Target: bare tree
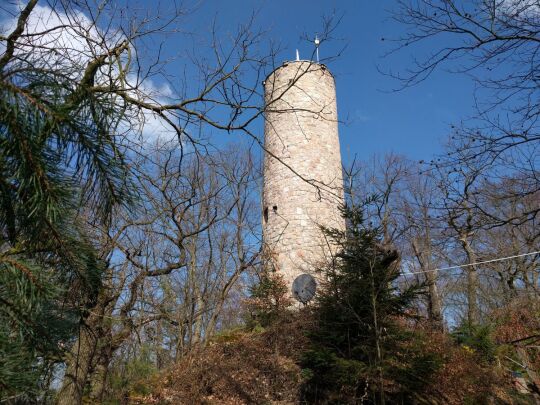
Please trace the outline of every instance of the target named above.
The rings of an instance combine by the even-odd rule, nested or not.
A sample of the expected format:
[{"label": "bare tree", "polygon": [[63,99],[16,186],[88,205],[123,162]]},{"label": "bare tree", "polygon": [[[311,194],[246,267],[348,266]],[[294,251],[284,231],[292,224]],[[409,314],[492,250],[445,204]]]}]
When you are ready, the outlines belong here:
[{"label": "bare tree", "polygon": [[[519,224],[512,224],[479,230],[478,236],[482,250],[482,254],[486,259],[490,258],[507,257],[511,259],[483,264],[482,281],[480,288],[481,299],[488,310],[493,310],[509,305],[514,301],[521,301],[525,298],[530,299],[538,296],[538,266],[539,254],[526,254],[537,251],[539,235],[537,222],[533,219]],[[475,214],[481,218],[484,211],[496,211],[503,216],[510,217],[524,209],[530,209],[535,206],[537,199],[534,195],[512,199],[499,197],[508,195],[513,187],[520,187],[520,182],[517,178],[516,181],[508,180],[494,183],[487,181],[482,182],[479,197],[483,200],[481,204],[483,210]]]},{"label": "bare tree", "polygon": [[[382,228],[383,244],[398,249],[406,266],[405,273],[416,270],[424,273],[425,279],[421,278],[417,281],[426,283],[428,287],[427,300],[427,315],[437,327],[443,327],[442,304],[437,285],[437,274],[432,271],[434,263],[437,263],[436,254],[438,239],[438,221],[434,212],[438,202],[439,193],[436,188],[432,177],[423,173],[418,165],[401,156],[391,154],[381,158],[373,157],[368,164],[362,165],[355,162],[352,167],[345,169],[348,195],[357,200],[373,195],[367,208],[369,222]],[[418,263],[420,269],[412,268],[414,260]]]},{"label": "bare tree", "polygon": [[[414,85],[427,79],[437,69],[447,69],[453,73],[469,75],[477,83],[475,97],[476,115],[463,123],[454,127],[453,146],[445,162],[450,168],[472,160],[490,169],[492,177],[521,179],[521,189],[508,189],[506,198],[516,198],[537,193],[540,188],[538,173],[538,146],[540,139],[538,124],[539,111],[538,102],[538,51],[540,44],[539,2],[534,0],[476,0],[468,2],[461,2],[450,0],[419,0],[415,1],[399,1],[393,12],[393,19],[407,28],[406,34],[393,40],[397,47],[390,53],[413,47],[420,42],[433,45],[432,52],[416,58],[411,67],[400,73],[389,72],[405,87]],[[506,223],[520,223],[538,215],[539,209],[537,205],[514,213],[509,217],[505,217],[491,211],[487,217],[494,226]]]},{"label": "bare tree", "polygon": [[443,216],[448,226],[447,233],[449,237],[448,241],[455,241],[461,248],[466,258],[463,269],[467,278],[466,286],[467,320],[471,326],[478,323],[480,319],[478,304],[478,275],[476,262],[478,258],[475,246],[478,239],[477,234],[480,227],[479,220],[474,209],[474,204],[479,174],[477,170],[464,168],[454,172],[440,172],[439,185],[442,193],[441,208],[444,212]]},{"label": "bare tree", "polygon": [[[151,329],[154,347],[158,353],[166,337],[172,345],[168,360],[180,357],[195,346],[208,340],[218,327],[221,312],[233,288],[246,271],[257,264],[258,254],[255,221],[259,211],[254,199],[254,179],[253,161],[248,151],[222,152],[201,157],[196,154],[182,156],[177,148],[156,151],[153,167],[143,160],[139,168],[140,190],[144,197],[140,209],[134,212],[122,212],[112,228],[95,228],[103,243],[101,248],[109,258],[108,270],[97,304],[91,309],[67,360],[68,367],[63,387],[59,395],[60,403],[79,401],[86,385],[91,382],[93,400],[102,401],[107,381],[108,367],[118,349],[143,332],[148,336]],[[166,361],[161,353],[160,362]]]},{"label": "bare tree", "polygon": [[401,198],[401,207],[403,211],[404,221],[408,224],[404,238],[404,252],[408,252],[418,263],[420,272],[424,274],[428,289],[427,308],[428,317],[436,327],[443,328],[443,305],[438,283],[440,276],[434,270],[440,262],[441,220],[437,214],[437,207],[439,203],[440,195],[435,183],[433,176],[422,171],[419,165],[411,163],[405,181],[405,191]]}]

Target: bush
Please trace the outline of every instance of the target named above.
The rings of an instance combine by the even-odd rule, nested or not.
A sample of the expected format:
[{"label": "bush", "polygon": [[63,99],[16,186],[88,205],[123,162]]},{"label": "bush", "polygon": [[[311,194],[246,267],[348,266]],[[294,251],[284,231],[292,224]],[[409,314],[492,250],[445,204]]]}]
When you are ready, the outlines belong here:
[{"label": "bush", "polygon": [[148,404],[214,404],[218,405],[239,404],[268,404],[277,403],[288,404],[299,403],[299,388],[303,379],[299,365],[299,354],[305,350],[306,340],[303,334],[306,318],[301,311],[275,321],[262,332],[239,331],[229,334],[225,340],[219,338],[211,341],[207,347],[192,352],[180,360],[177,364],[154,381],[152,393],[144,397],[133,398],[131,403]]},{"label": "bush", "polygon": [[292,301],[290,297],[288,288],[281,274],[270,271],[264,271],[261,277],[260,282],[250,289],[251,295],[247,302],[247,306],[249,314],[247,321],[248,328],[253,329],[260,327],[264,328],[277,321],[280,316],[286,313],[288,308],[292,305]]},{"label": "bush", "polygon": [[492,334],[492,325],[471,325],[467,323],[464,323],[453,332],[452,335],[456,342],[461,345],[467,350],[473,351],[478,354],[480,360],[487,363],[492,363],[495,359],[496,346]]}]

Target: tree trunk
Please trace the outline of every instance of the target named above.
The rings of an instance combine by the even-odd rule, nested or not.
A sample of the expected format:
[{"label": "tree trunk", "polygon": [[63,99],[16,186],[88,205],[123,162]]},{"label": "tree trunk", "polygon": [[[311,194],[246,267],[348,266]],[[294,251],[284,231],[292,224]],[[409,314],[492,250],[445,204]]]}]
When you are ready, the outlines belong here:
[{"label": "tree trunk", "polygon": [[191,344],[192,347],[195,347],[200,344],[202,340],[203,326],[203,314],[204,302],[201,295],[198,286],[196,289],[196,297],[193,316],[194,318],[193,336]]},{"label": "tree trunk", "polygon": [[93,373],[91,377],[91,386],[90,397],[93,403],[97,404],[102,403],[105,392],[107,381],[109,366],[110,362],[112,358],[112,353],[110,348],[102,348],[100,355]]},{"label": "tree trunk", "polygon": [[439,294],[438,289],[436,282],[436,274],[433,272],[427,272],[426,277],[428,284],[429,304],[428,302],[429,312],[429,316],[435,326],[439,329],[444,329],[444,326],[442,312],[442,307]]},{"label": "tree trunk", "polygon": [[478,285],[477,277],[477,273],[475,268],[472,266],[467,269],[467,295],[468,307],[467,316],[469,324],[470,325],[476,324],[479,319],[478,311],[477,294],[477,283]]},{"label": "tree trunk", "polygon": [[85,387],[87,383],[90,371],[93,365],[97,343],[97,337],[94,330],[84,325],[80,327],[79,336],[66,360],[66,371],[61,388],[58,395],[58,405],[76,405],[81,404]]},{"label": "tree trunk", "polygon": [[163,347],[161,346],[164,344],[163,339],[163,329],[161,321],[158,321],[156,325],[156,336],[155,341],[156,349],[156,366],[157,370],[162,370],[166,363],[166,359]]},{"label": "tree trunk", "polygon": [[378,383],[379,387],[379,405],[385,405],[384,383],[384,379],[382,365],[382,353],[380,344],[381,338],[381,332],[379,329],[378,315],[377,300],[377,293],[375,287],[374,279],[373,268],[371,268],[371,288],[370,295],[371,293],[372,315],[374,335],[376,350],[376,367],[378,371],[378,375],[379,379]]},{"label": "tree trunk", "polygon": [[111,311],[110,298],[103,290],[99,294],[97,303],[91,310],[90,314],[79,328],[79,336],[66,359],[66,371],[58,397],[58,405],[77,405],[81,403],[84,394],[84,390],[90,379],[100,355],[98,352],[98,344],[103,344],[103,337],[105,336],[103,320],[107,310]]},{"label": "tree trunk", "polygon": [[469,266],[466,267],[467,283],[467,318],[469,325],[473,325],[479,322],[479,312],[477,298],[478,276],[476,266],[472,264],[476,262],[476,255],[469,242],[467,235],[462,235],[460,240],[467,256]]},{"label": "tree trunk", "polygon": [[414,238],[412,245],[413,245],[413,249],[421,268],[425,275],[428,286],[428,317],[436,328],[442,330],[444,327],[442,312],[442,306],[436,282],[437,280],[437,274],[432,271],[431,258],[431,250],[424,245],[430,244],[429,241],[424,242],[421,250],[418,241]]},{"label": "tree trunk", "polygon": [[[90,378],[91,387],[90,396],[92,403],[102,403],[106,388],[109,368],[115,349],[113,346],[112,323],[106,323],[102,326],[101,333],[101,337],[98,343],[96,358],[96,366]],[[110,306],[106,312],[107,316],[112,316],[112,306]]]}]

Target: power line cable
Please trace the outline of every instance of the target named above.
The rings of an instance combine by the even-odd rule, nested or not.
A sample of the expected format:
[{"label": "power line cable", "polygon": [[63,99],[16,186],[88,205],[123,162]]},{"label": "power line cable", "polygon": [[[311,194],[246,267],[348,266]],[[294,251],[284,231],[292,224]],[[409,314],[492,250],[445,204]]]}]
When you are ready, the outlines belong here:
[{"label": "power line cable", "polygon": [[430,270],[421,271],[415,272],[402,273],[403,276],[421,274],[432,272],[436,272],[455,269],[465,267],[472,266],[489,263],[502,261],[516,258],[528,256],[536,254],[540,254],[540,251],[531,252],[522,254],[499,258],[467,264],[451,266],[450,267],[438,268]]}]

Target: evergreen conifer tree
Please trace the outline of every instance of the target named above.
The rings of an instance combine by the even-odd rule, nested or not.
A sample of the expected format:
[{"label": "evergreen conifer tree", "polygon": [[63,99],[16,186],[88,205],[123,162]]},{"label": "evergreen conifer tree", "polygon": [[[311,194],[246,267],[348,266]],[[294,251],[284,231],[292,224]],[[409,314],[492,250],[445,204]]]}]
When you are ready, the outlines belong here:
[{"label": "evergreen conifer tree", "polygon": [[422,351],[422,342],[404,326],[406,318],[410,316],[410,308],[423,287],[418,285],[402,288],[397,288],[397,280],[400,274],[399,255],[396,250],[382,245],[381,231],[377,228],[364,226],[362,207],[343,207],[342,212],[347,222],[347,230],[323,229],[338,251],[331,263],[321,270],[325,282],[317,296],[313,310],[315,325],[309,333],[312,348],[304,354],[303,365],[307,381],[305,385],[304,396],[309,403],[385,403],[389,397],[405,400],[424,387],[430,373],[437,367],[438,363],[434,357]]},{"label": "evergreen conifer tree", "polygon": [[105,220],[115,205],[127,201],[127,170],[115,133],[126,109],[111,95],[93,93],[91,89],[102,68],[110,67],[127,45],[120,43],[107,55],[98,55],[86,64],[74,63],[66,53],[60,66],[56,54],[37,60],[28,45],[22,45],[27,21],[38,1],[30,0],[22,10],[15,28],[7,37],[2,37],[3,52],[0,56],[0,400],[27,401],[41,396],[48,384],[53,366],[61,362],[63,352],[69,345],[97,295],[103,265],[85,233],[80,209],[85,206],[91,212],[100,212]]}]

